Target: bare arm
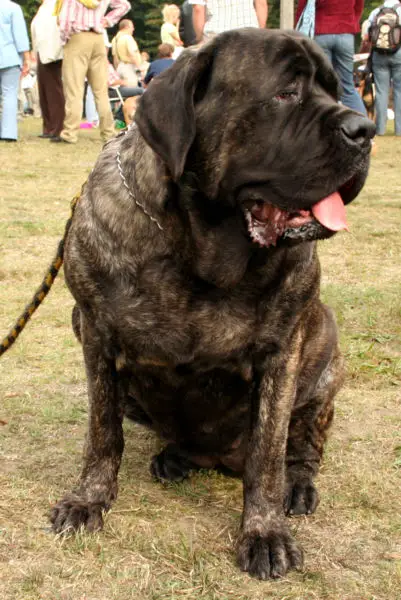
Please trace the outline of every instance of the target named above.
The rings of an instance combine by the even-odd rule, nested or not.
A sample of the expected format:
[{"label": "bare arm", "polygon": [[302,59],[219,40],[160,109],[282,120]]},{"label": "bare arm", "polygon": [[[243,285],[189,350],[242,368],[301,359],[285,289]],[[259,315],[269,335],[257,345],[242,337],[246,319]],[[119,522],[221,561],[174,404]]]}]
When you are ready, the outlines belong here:
[{"label": "bare arm", "polygon": [[192,15],[193,21],[193,26],[196,37],[196,39],[198,42],[202,40],[206,18],[206,7],[202,5],[193,5],[193,11]]},{"label": "bare arm", "polygon": [[23,77],[27,75],[29,71],[30,63],[30,55],[29,51],[26,51],[22,53],[22,55],[23,61],[21,75]]},{"label": "bare arm", "polygon": [[267,0],[254,0],[254,6],[258,22],[259,28],[265,28],[266,26],[267,21],[268,17],[268,7]]},{"label": "bare arm", "polygon": [[113,9],[106,15],[108,16],[103,17],[102,22],[103,27],[111,27],[117,23],[122,17],[125,14],[130,10],[131,6],[128,0],[110,0],[110,7]]},{"label": "bare arm", "polygon": [[136,52],[130,53],[131,59],[132,65],[133,63],[136,67],[140,67],[142,63],[142,58],[139,51],[134,51]]},{"label": "bare arm", "polygon": [[172,37],[177,44],[177,45],[182,46],[183,44],[183,43],[180,38],[178,31],[170,32],[171,37]]}]

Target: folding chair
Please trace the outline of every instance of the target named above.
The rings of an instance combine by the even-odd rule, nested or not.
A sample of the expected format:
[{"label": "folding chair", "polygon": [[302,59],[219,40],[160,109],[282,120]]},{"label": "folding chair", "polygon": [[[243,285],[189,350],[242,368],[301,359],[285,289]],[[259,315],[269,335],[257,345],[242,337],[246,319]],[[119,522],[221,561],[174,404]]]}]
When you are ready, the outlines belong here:
[{"label": "folding chair", "polygon": [[108,88],[109,101],[110,103],[113,116],[115,117],[116,115],[122,108],[124,101],[120,91],[120,86],[114,86]]}]

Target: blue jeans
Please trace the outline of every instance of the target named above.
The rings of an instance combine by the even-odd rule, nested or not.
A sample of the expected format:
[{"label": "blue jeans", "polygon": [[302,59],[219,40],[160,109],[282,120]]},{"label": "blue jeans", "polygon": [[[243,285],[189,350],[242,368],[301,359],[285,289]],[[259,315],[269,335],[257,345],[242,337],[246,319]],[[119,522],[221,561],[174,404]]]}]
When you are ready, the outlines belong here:
[{"label": "blue jeans", "polygon": [[340,80],[342,87],[342,91],[341,102],[349,108],[367,116],[366,110],[362,100],[355,87],[353,75],[353,59],[355,47],[354,38],[354,34],[327,34],[315,36],[315,40],[321,47],[332,64]]},{"label": "blue jeans", "polygon": [[19,66],[14,66],[0,69],[0,89],[2,101],[2,113],[0,123],[0,139],[4,138],[17,140],[17,130],[18,89],[21,70]]},{"label": "blue jeans", "polygon": [[401,48],[395,54],[381,54],[374,51],[372,59],[372,67],[375,85],[375,89],[376,95],[375,99],[376,119],[377,134],[382,135],[386,132],[387,112],[389,100],[389,90],[392,79],[394,108],[395,118],[395,134],[401,137]]}]

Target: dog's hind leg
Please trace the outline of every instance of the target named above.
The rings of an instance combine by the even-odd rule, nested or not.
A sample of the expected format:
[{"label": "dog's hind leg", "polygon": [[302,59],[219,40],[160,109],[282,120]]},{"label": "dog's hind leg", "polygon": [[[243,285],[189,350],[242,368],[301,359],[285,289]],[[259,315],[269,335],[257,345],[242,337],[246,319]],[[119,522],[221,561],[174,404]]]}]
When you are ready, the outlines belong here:
[{"label": "dog's hind leg", "polygon": [[[317,381],[311,386],[304,386],[310,389],[309,396],[305,397],[305,388],[300,394],[301,398],[296,403],[291,418],[287,443],[286,464],[286,491],[284,503],[285,513],[291,515],[310,514],[315,511],[319,501],[318,493],[315,487],[313,480],[318,471],[328,430],[332,422],[334,410],[334,397],[341,385],[343,377],[343,362],[335,340],[335,328],[333,328],[334,339],[327,338],[325,345],[327,349],[331,350],[331,355],[325,366],[319,373]],[[303,370],[306,374],[313,372],[318,360],[316,349],[313,353],[312,364],[304,364]],[[311,341],[315,350],[320,343],[315,337]],[[321,348],[323,355],[325,348]]]},{"label": "dog's hind leg", "polygon": [[72,316],[72,327],[75,335],[79,342],[81,342],[81,313],[79,308],[77,304],[75,304],[73,308],[71,318]]},{"label": "dog's hind leg", "polygon": [[157,479],[163,482],[169,481],[176,482],[182,481],[189,476],[190,471],[199,468],[195,463],[191,461],[189,454],[184,451],[174,444],[168,444],[160,453],[152,458],[150,469],[153,476]]},{"label": "dog's hind leg", "polygon": [[102,341],[93,327],[89,326],[81,314],[81,328],[82,342],[88,381],[89,405],[89,425],[84,454],[84,462],[79,485],[56,504],[51,513],[51,520],[55,531],[59,533],[79,529],[82,525],[91,531],[101,529],[103,522],[103,512],[109,509],[112,502],[117,497],[117,478],[122,456],[124,444],[122,424],[126,393],[124,380],[116,371],[114,361],[105,357]]}]

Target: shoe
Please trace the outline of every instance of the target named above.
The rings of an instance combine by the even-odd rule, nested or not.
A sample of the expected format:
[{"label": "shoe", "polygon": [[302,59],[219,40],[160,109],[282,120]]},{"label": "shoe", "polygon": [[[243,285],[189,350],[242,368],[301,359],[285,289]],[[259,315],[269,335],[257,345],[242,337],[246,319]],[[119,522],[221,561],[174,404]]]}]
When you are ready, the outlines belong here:
[{"label": "shoe", "polygon": [[71,143],[73,142],[69,142],[63,138],[59,136],[53,136],[49,138],[50,142],[57,143],[73,144]]},{"label": "shoe", "polygon": [[47,139],[49,139],[55,137],[57,137],[52,134],[47,133],[43,133],[37,136],[40,138]]},{"label": "shoe", "polygon": [[17,139],[9,138],[0,138],[0,141],[9,142],[17,142]]}]

